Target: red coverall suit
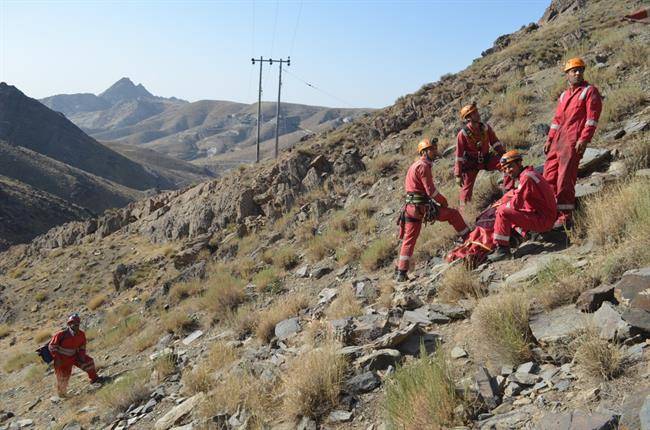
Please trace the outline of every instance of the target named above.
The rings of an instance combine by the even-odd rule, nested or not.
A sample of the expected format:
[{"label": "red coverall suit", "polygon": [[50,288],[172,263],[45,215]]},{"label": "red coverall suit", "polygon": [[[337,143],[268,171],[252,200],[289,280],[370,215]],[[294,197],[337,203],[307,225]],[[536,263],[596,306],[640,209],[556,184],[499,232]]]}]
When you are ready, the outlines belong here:
[{"label": "red coverall suit", "polygon": [[49,350],[54,360],[54,369],[57,380],[57,388],[59,395],[65,395],[67,388],[73,365],[79,368],[87,373],[92,383],[99,377],[96,372],[93,359],[87,355],[85,350],[86,342],[85,333],[80,330],[75,335],[70,328],[58,332],[54,335],[49,344]]},{"label": "red coverall suit", "polygon": [[[410,260],[413,254],[416,242],[421,230],[423,218],[426,214],[427,208],[425,204],[405,204],[406,223],[400,230],[400,239],[403,239],[398,260],[398,270],[408,271]],[[448,204],[445,197],[441,195],[434,185],[431,168],[433,164],[424,156],[412,164],[408,170],[405,181],[405,189],[407,194],[416,194],[426,199],[430,198],[442,205]],[[469,233],[469,229],[458,211],[450,208],[438,207],[436,219],[450,223],[454,228],[460,237]]]},{"label": "red coverall suit", "polygon": [[519,186],[510,192],[511,196],[508,202],[497,207],[493,238],[497,245],[508,247],[511,230],[516,227],[528,231],[544,232],[551,229],[556,218],[557,211],[555,197],[552,188],[542,176],[529,166],[522,171],[519,176]]},{"label": "red coverall suit", "polygon": [[[460,194],[460,201],[461,205],[471,201],[475,181],[478,174],[479,170],[493,171],[498,169],[500,157],[505,151],[504,145],[500,142],[490,126],[481,122],[478,131],[469,123],[458,132],[454,170],[454,176],[462,178],[462,184]],[[504,176],[504,188],[509,189],[510,182],[509,177]],[[490,156],[490,147],[494,152]]]},{"label": "red coverall suit", "polygon": [[601,97],[596,87],[584,82],[580,85],[568,88],[560,96],[555,115],[551,124],[548,139],[550,145],[544,167],[544,177],[553,189],[557,200],[558,220],[563,222],[571,218],[571,214],[575,206],[575,187],[577,179],[578,168],[581,155],[577,154],[575,147],[578,141],[589,142],[594,135],[602,108]]}]

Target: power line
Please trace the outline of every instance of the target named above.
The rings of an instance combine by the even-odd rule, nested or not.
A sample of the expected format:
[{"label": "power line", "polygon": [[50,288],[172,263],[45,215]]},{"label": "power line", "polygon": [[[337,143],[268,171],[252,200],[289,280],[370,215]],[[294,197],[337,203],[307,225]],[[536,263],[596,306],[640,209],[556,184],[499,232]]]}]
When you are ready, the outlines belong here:
[{"label": "power line", "polygon": [[[251,54],[251,58],[254,54],[255,50],[255,0],[252,0],[252,23]],[[250,100],[252,86],[253,70],[251,67],[249,75],[249,81],[247,99],[245,100]]]},{"label": "power line", "polygon": [[289,55],[293,54],[293,50],[296,37],[299,23],[301,16],[302,8],[303,4],[303,0],[301,0],[300,3],[295,25],[294,28],[292,39],[289,52]]},{"label": "power line", "polygon": [[306,85],[326,95],[331,98],[335,99],[338,101],[343,103],[351,108],[355,107],[350,103],[349,102],[334,95],[299,77],[293,73],[286,69],[286,73]]}]

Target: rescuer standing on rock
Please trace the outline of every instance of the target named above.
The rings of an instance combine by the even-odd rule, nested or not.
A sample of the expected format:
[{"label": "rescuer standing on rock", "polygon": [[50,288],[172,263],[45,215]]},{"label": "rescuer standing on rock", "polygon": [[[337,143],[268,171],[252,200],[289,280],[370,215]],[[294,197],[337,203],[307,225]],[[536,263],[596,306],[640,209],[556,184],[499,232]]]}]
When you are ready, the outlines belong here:
[{"label": "rescuer standing on rock", "polygon": [[575,191],[579,162],[595,132],[602,108],[602,101],[598,89],[584,80],[585,62],[580,58],[574,58],[567,61],[564,68],[570,87],[560,95],[559,100],[544,148],[546,159],[544,166],[544,177],[553,188],[557,201],[558,216],[553,228],[570,228],[572,224],[572,212],[575,207]]},{"label": "rescuer standing on rock", "polygon": [[493,237],[497,247],[488,257],[489,261],[498,261],[510,256],[510,235],[513,228],[523,232],[534,231],[538,233],[546,232],[552,228],[557,212],[555,197],[552,189],[545,179],[530,166],[523,167],[521,154],[516,150],[511,150],[504,154],[500,161],[503,171],[513,180],[518,179],[519,183],[518,187],[510,191],[504,198],[505,202],[497,207]]},{"label": "rescuer standing on rock", "polygon": [[86,354],[86,337],[84,332],[80,328],[80,318],[78,314],[74,313],[68,319],[67,324],[67,328],[55,334],[50,341],[48,347],[53,359],[53,364],[57,382],[57,390],[60,397],[66,397],[67,388],[73,365],[79,368],[87,373],[91,383],[100,383],[104,382],[104,378],[97,375],[93,359]]},{"label": "rescuer standing on rock", "polygon": [[447,200],[436,188],[433,182],[432,170],[432,161],[438,157],[437,148],[437,140],[424,139],[418,143],[418,151],[420,158],[413,163],[408,170],[405,181],[406,203],[401,213],[398,223],[400,227],[399,232],[399,238],[403,239],[397,263],[397,281],[401,282],[408,280],[407,273],[416,242],[420,232],[423,222],[431,222],[438,220],[450,223],[455,229],[459,237],[465,239],[470,231],[459,212],[455,209],[449,208]]},{"label": "rescuer standing on rock", "polygon": [[[498,139],[495,133],[489,125],[482,123],[478,110],[475,104],[463,106],[460,112],[461,118],[465,123],[458,134],[455,157],[454,172],[457,184],[460,188],[460,205],[463,206],[471,200],[475,181],[480,169],[489,171],[498,170],[500,157],[505,151],[504,145]],[[504,177],[504,186],[506,190],[510,188],[508,181]]]}]

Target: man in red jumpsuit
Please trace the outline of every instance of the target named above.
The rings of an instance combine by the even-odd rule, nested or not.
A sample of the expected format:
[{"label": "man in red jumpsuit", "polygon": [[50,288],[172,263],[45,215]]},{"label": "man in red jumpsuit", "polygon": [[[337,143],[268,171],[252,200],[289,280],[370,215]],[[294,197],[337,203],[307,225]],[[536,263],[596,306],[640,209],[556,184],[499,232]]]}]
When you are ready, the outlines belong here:
[{"label": "man in red jumpsuit", "polygon": [[400,218],[400,239],[403,239],[397,263],[397,281],[401,282],[408,280],[407,273],[409,265],[423,222],[437,220],[448,222],[453,226],[459,237],[464,238],[469,234],[469,229],[458,211],[449,207],[446,199],[435,187],[432,174],[432,162],[438,156],[436,141],[432,142],[427,138],[418,143],[418,151],[420,158],[413,163],[408,170],[405,181],[405,190],[407,194],[406,202]]},{"label": "man in red jumpsuit", "polygon": [[[455,157],[454,172],[457,184],[460,188],[460,203],[461,207],[471,200],[474,186],[479,170],[485,170],[490,171],[497,170],[500,157],[505,151],[504,145],[498,139],[492,128],[487,124],[482,123],[478,110],[475,104],[464,106],[461,110],[460,115],[465,124],[458,134]],[[507,182],[504,177],[504,188],[509,189]]]},{"label": "man in red jumpsuit", "polygon": [[595,132],[602,108],[602,101],[598,89],[584,80],[585,62],[579,58],[573,58],[567,62],[564,69],[570,85],[560,96],[557,107],[544,148],[546,159],[544,166],[544,177],[553,188],[557,200],[558,216],[553,228],[571,227],[572,212],[575,207],[575,191],[579,162]]},{"label": "man in red jumpsuit", "polygon": [[80,328],[80,319],[79,315],[75,313],[68,318],[67,325],[67,329],[60,331],[53,336],[49,343],[49,350],[53,358],[54,368],[57,381],[57,390],[60,397],[65,397],[69,380],[71,375],[73,365],[79,368],[87,373],[91,383],[101,383],[104,379],[97,375],[95,368],[93,359],[87,355],[85,350],[86,344],[86,339],[85,334]]},{"label": "man in red jumpsuit", "polygon": [[546,180],[530,166],[523,167],[521,154],[516,150],[512,150],[504,154],[500,162],[505,173],[510,176],[513,180],[518,179],[519,185],[504,196],[503,203],[496,209],[493,238],[497,246],[493,253],[488,256],[489,261],[498,261],[508,257],[510,253],[509,245],[511,229],[515,229],[527,231],[545,232],[551,229],[556,218],[557,207],[553,190]]}]

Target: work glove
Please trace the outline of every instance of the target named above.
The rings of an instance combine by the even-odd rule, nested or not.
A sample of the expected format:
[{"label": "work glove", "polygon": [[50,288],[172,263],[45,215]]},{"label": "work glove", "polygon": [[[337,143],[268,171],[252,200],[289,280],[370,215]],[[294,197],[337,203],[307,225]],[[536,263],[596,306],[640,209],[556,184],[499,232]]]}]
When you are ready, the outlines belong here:
[{"label": "work glove", "polygon": [[459,187],[462,186],[462,182],[463,182],[461,177],[460,176],[456,176],[458,177],[455,177],[455,182]]},{"label": "work glove", "polygon": [[587,147],[587,142],[585,141],[577,141],[575,149],[576,149],[576,153],[581,157],[582,157]]},{"label": "work glove", "polygon": [[543,150],[544,150],[544,154],[548,154],[548,153],[550,149],[551,143],[551,139],[547,139],[544,145]]}]

